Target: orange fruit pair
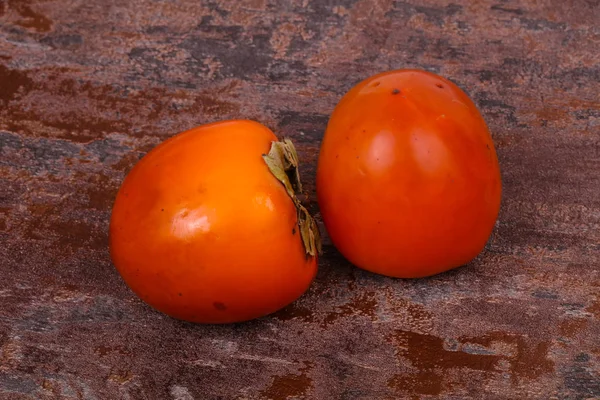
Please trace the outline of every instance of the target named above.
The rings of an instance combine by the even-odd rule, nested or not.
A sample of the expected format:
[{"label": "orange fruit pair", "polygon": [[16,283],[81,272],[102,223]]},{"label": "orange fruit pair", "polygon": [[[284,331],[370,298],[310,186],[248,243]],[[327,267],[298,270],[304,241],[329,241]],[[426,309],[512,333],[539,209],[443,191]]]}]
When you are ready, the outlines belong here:
[{"label": "orange fruit pair", "polygon": [[[298,174],[298,157],[290,140],[279,141],[272,131],[257,122],[237,120],[203,125],[177,135],[157,146],[136,164],[125,179],[116,198],[110,224],[110,247],[112,260],[125,281],[140,298],[158,310],[176,318],[203,323],[225,323],[245,321],[273,313],[300,297],[308,288],[317,271],[319,235],[314,221],[297,197],[303,191]],[[317,172],[317,195],[323,221],[335,247],[356,266],[377,273],[398,278],[416,278],[440,273],[469,262],[481,252],[492,231],[500,208],[501,182],[498,161],[490,133],[474,103],[454,83],[431,73],[415,70],[399,70],[373,76],[356,85],[341,100],[331,115],[321,146]]]}]

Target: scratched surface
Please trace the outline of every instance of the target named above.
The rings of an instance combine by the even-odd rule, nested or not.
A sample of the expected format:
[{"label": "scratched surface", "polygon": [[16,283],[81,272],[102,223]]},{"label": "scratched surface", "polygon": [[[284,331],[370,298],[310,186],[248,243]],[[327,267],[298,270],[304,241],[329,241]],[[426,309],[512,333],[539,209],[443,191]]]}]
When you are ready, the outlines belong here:
[{"label": "scratched surface", "polygon": [[[600,3],[596,0],[482,1],[382,0],[210,1],[182,0],[0,0],[0,399],[476,399],[600,399]],[[252,118],[296,140],[311,211],[318,212],[314,184],[318,148],[329,114],[345,90],[372,73],[403,67],[425,68],[451,78],[477,102],[493,133],[503,172],[504,194],[500,218],[490,243],[480,257],[465,267],[430,279],[396,281],[352,268],[326,241],[319,274],[307,294],[285,310],[254,322],[229,326],[202,326],[178,322],[151,310],[130,292],[111,265],[106,245],[110,208],[120,182],[135,161],[160,141],[195,125],[230,118]]]}]

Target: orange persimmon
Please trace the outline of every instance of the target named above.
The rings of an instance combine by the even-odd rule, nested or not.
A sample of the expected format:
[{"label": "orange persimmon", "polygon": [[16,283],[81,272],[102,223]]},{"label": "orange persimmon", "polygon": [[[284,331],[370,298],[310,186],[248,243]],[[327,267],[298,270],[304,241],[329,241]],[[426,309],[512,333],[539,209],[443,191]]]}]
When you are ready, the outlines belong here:
[{"label": "orange persimmon", "polygon": [[477,108],[467,95],[452,82],[432,73],[418,70],[397,70],[375,75],[357,84],[341,99],[330,118],[320,151],[317,173],[317,194],[323,221],[334,245],[351,262],[361,268],[387,276],[407,278],[430,276],[468,263],[482,251],[495,225],[501,201],[501,179],[498,160],[488,128]]},{"label": "orange persimmon", "polygon": [[179,134],[157,146],[136,164],[124,180],[116,198],[110,223],[110,252],[115,266],[129,287],[143,300],[154,308],[175,318],[202,323],[222,323],[239,322],[263,316],[278,310],[295,300],[305,292],[316,274],[317,266],[318,231],[312,219],[295,195],[300,188],[297,166],[297,155],[290,141],[279,142],[273,132],[259,123],[243,120],[234,120],[204,125]]}]

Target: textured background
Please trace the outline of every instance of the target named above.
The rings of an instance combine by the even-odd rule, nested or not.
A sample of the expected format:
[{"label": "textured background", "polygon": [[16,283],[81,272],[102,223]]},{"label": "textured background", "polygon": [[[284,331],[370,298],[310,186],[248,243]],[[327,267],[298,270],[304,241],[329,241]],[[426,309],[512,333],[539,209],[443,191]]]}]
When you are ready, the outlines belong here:
[{"label": "textured background", "polygon": [[[294,1],[92,0],[0,0],[0,399],[414,399],[420,398],[559,399],[600,398],[600,6],[599,0],[477,1],[388,0]],[[149,309],[130,292],[111,265],[106,244],[110,209],[120,181],[138,158],[166,137],[199,124],[229,118],[253,118],[294,139],[299,149],[312,212],[316,212],[314,177],[319,144],[330,112],[348,88],[371,74],[403,66],[424,68],[449,77],[471,95],[483,112],[497,144],[504,182],[503,206],[496,231],[482,256],[463,268],[430,279],[393,280],[354,269],[328,244],[315,283],[306,295],[287,309],[260,320],[233,326],[201,326],[175,321]]]}]

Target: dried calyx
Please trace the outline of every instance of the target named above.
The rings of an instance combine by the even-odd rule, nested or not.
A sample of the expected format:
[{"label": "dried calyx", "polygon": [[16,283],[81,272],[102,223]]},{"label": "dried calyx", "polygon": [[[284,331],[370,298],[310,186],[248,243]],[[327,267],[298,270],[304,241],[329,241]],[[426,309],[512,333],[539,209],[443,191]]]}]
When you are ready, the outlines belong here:
[{"label": "dried calyx", "polygon": [[306,254],[311,256],[315,256],[321,252],[321,245],[320,236],[317,224],[307,210],[301,203],[298,197],[302,190],[298,168],[298,157],[293,143],[288,138],[281,141],[273,141],[269,153],[262,156],[271,172],[284,186],[288,194],[293,201],[297,211],[299,228]]}]

